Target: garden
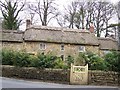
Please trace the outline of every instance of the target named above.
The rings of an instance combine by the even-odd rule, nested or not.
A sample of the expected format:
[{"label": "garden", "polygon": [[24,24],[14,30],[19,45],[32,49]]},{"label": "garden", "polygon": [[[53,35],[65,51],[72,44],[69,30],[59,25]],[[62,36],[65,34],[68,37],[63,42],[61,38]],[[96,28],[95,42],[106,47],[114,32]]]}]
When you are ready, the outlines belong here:
[{"label": "garden", "polygon": [[2,65],[11,65],[19,67],[28,67],[45,68],[62,69],[69,69],[72,62],[73,63],[76,65],[80,65],[87,64],[89,65],[89,70],[96,70],[113,71],[120,71],[120,52],[114,51],[112,51],[106,54],[102,57],[99,56],[99,55],[89,52],[81,53],[80,52],[78,56],[74,57],[70,55],[66,57],[64,61],[61,58],[61,57],[56,56],[51,53],[47,53],[46,55],[42,53],[38,53],[37,55],[31,55],[27,53],[20,51],[21,52],[11,50],[3,49],[1,53],[2,57]]}]

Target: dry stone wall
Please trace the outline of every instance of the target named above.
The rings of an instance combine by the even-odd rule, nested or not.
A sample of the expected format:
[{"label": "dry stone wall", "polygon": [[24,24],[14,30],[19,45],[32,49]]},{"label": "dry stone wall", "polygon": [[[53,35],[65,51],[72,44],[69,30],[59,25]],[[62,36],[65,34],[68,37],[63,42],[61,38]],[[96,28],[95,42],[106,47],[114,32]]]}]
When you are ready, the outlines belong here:
[{"label": "dry stone wall", "polygon": [[[70,70],[54,69],[41,69],[30,67],[31,68],[23,67],[17,67],[5,65],[2,65],[2,76],[5,77],[14,77],[28,79],[34,79],[46,81],[50,81],[60,83],[65,83],[69,84],[70,80]],[[120,84],[118,84],[118,82],[120,79],[118,77],[118,73],[116,72],[111,72],[95,71],[89,71],[88,84],[91,85],[98,85],[113,86],[119,86]]]}]

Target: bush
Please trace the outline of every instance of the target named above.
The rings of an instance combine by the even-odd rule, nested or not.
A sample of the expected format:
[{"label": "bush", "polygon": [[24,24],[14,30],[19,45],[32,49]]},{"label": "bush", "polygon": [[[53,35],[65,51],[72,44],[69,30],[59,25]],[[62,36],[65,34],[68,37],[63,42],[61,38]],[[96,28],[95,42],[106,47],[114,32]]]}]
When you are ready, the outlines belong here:
[{"label": "bush", "polygon": [[2,64],[5,65],[13,65],[13,61],[15,58],[15,52],[11,50],[3,49],[2,50]]},{"label": "bush", "polygon": [[29,54],[21,52],[17,52],[12,50],[3,49],[2,52],[2,64],[5,65],[11,65],[23,67],[25,66],[25,67],[30,65],[29,56]]},{"label": "bush", "polygon": [[55,61],[55,65],[54,68],[59,69],[68,69],[68,66],[64,64],[66,63],[63,61],[62,60],[62,59],[58,57]]},{"label": "bush", "polygon": [[62,68],[67,68],[67,64],[66,66],[63,61],[58,57],[51,54],[51,53],[44,55],[45,54],[40,54],[40,53],[36,56],[32,56],[24,52],[18,52],[11,50],[6,50],[6,49],[2,51],[2,64],[5,65],[12,65],[22,67],[30,67],[45,68],[60,68],[64,69]]},{"label": "bush", "polygon": [[24,52],[18,52],[11,50],[3,49],[1,53],[2,55],[2,64],[5,65],[12,65],[22,67],[29,67],[46,68],[55,68],[66,69],[70,68],[71,63],[74,63],[76,65],[83,65],[87,64],[89,65],[89,69],[94,70],[107,70],[116,71],[120,71],[120,64],[119,66],[120,60],[120,52],[114,52],[116,51],[106,54],[104,57],[104,59],[95,54],[90,52],[84,53],[80,53],[76,59],[75,59],[71,56],[70,55],[66,58],[66,62],[62,61],[61,58],[54,55],[50,53],[46,54],[47,55],[41,54],[40,53],[36,56],[32,56]]},{"label": "bush", "polygon": [[88,63],[90,71],[91,70],[106,70],[107,66],[106,67],[106,62],[103,60],[105,59],[103,59],[99,56],[93,53],[89,52],[87,52],[86,55],[86,63]]},{"label": "bush", "polygon": [[29,56],[31,56],[29,54],[22,52],[15,52],[15,59],[13,61],[13,65],[15,66],[24,67],[28,67],[30,64]]},{"label": "bush", "polygon": [[108,70],[113,71],[120,71],[120,64],[119,66],[120,62],[120,52],[114,51],[111,52],[107,54],[106,54],[104,58],[107,64]]},{"label": "bush", "polygon": [[91,52],[81,53],[83,52],[79,53],[79,56],[77,58],[75,63],[77,64],[75,65],[84,65],[88,64],[89,69],[92,70],[106,70],[107,66],[106,68],[106,62],[103,60],[105,59],[103,59],[97,55]]},{"label": "bush", "polygon": [[29,57],[30,65],[28,66],[32,67],[36,67],[37,65],[38,57],[33,55],[30,55]]},{"label": "bush", "polygon": [[54,62],[57,58],[57,57],[50,54],[45,55],[43,54],[38,54],[37,56],[38,58],[39,59],[35,61],[36,67],[41,68],[53,68],[55,64]]},{"label": "bush", "polygon": [[75,60],[75,65],[85,65],[86,63],[86,57],[87,59],[86,54],[87,53],[80,52],[76,59]]},{"label": "bush", "polygon": [[71,63],[74,63],[74,57],[73,57],[69,55],[68,56],[66,59],[66,62],[69,69],[71,67]]}]

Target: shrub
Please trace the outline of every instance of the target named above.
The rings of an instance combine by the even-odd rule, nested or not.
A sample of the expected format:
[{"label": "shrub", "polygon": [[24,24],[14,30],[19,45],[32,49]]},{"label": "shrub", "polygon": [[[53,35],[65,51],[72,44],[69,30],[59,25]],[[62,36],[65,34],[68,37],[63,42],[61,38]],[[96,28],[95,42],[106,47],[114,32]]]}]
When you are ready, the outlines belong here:
[{"label": "shrub", "polygon": [[41,68],[53,68],[55,64],[54,62],[57,58],[57,57],[50,54],[45,55],[43,54],[38,54],[37,56],[38,58],[39,59],[35,61],[36,67]]},{"label": "shrub", "polygon": [[85,53],[82,52],[81,51],[75,60],[74,64],[75,62],[75,65],[85,65],[86,63],[86,58]]},{"label": "shrub", "polygon": [[55,60],[54,64],[55,63],[54,69],[55,68],[59,69],[57,68],[61,69],[64,68],[64,61],[61,61],[63,60],[59,57]]},{"label": "shrub", "polygon": [[2,64],[5,65],[13,65],[13,61],[15,58],[15,52],[12,50],[2,49]]},{"label": "shrub", "polygon": [[29,54],[22,52],[15,52],[15,59],[13,61],[13,65],[21,67],[28,67],[30,64],[29,56],[31,56]]},{"label": "shrub", "polygon": [[120,64],[119,66],[120,62],[120,52],[114,51],[113,51],[109,53],[104,56],[104,58],[107,63],[108,70],[115,71],[120,71]]},{"label": "shrub", "polygon": [[4,49],[2,51],[2,64],[5,65],[12,65],[16,66],[25,67],[30,65],[29,54],[22,52],[17,52],[12,50]]},{"label": "shrub", "polygon": [[71,63],[74,63],[74,57],[73,57],[69,55],[68,56],[66,59],[66,62],[69,69],[71,67]]},{"label": "shrub", "polygon": [[86,63],[88,63],[90,71],[91,70],[106,70],[107,66],[106,67],[106,62],[103,60],[105,59],[103,59],[99,56],[96,54],[89,52],[87,52],[86,55]]},{"label": "shrub", "polygon": [[28,66],[32,67],[36,67],[37,65],[36,66],[38,59],[38,57],[33,55],[30,55],[29,57],[30,65]]},{"label": "shrub", "polygon": [[92,70],[106,70],[107,66],[106,67],[106,62],[103,60],[105,59],[103,59],[96,54],[95,54],[91,52],[88,52],[84,53],[83,52],[79,53],[79,56],[77,58],[75,63],[77,64],[75,65],[84,65],[88,64],[89,69]]}]

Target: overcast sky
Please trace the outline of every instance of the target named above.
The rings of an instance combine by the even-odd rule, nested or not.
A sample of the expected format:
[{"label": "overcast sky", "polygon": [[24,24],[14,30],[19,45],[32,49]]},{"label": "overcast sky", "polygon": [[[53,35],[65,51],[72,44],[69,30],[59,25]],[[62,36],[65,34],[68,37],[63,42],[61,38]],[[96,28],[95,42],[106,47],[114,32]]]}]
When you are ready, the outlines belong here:
[{"label": "overcast sky", "polygon": [[[70,3],[71,1],[74,1],[74,0],[56,0],[57,5],[58,4],[58,7],[61,11],[64,7],[65,6]],[[28,12],[25,12],[19,16],[23,15],[23,18],[26,19],[30,17],[30,15],[28,15]],[[104,1],[110,1],[111,3],[113,3],[113,4],[117,4],[117,3],[119,0],[104,0]],[[21,30],[25,29],[26,24],[24,24],[20,27]],[[36,2],[36,0],[26,0],[27,2]],[[55,22],[50,24],[51,26],[53,26],[53,24],[58,23],[56,21],[54,21]],[[0,11],[0,17],[2,17],[2,15]],[[82,1],[86,1],[86,0],[80,0],[82,2]],[[0,0],[0,1],[5,1],[5,0]],[[91,0],[89,0],[90,2]],[[103,0],[101,0],[102,2]],[[26,14],[25,16],[24,14]],[[112,22],[114,21],[114,20]],[[88,0],[87,0],[88,1]],[[93,0],[94,1],[94,0]],[[116,21],[116,20],[115,20]],[[56,24],[57,25],[57,24]]]}]

